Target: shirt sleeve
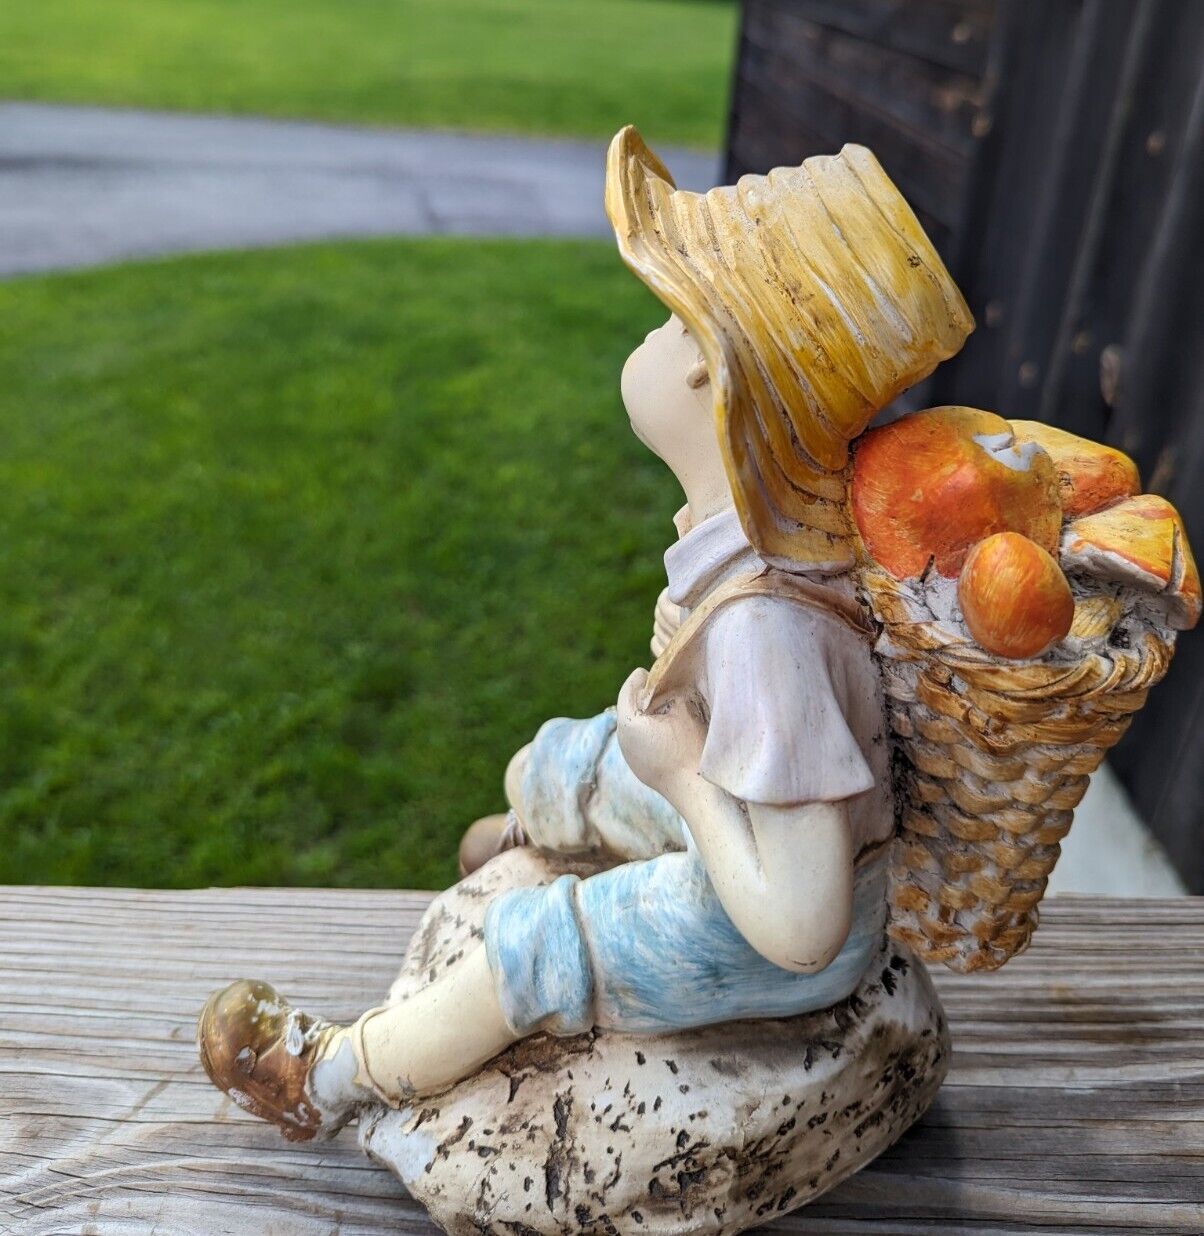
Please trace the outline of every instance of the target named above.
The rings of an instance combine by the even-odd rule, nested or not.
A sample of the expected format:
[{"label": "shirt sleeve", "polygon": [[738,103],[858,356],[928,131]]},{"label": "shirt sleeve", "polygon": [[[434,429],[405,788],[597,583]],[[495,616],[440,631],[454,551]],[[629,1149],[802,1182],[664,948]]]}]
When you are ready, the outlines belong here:
[{"label": "shirt sleeve", "polygon": [[715,612],[706,632],[704,693],[711,714],[700,766],[702,776],[743,801],[779,806],[845,799],[872,789],[875,779],[849,724],[842,658],[866,655],[858,639],[835,617],[781,598],[757,597],[734,601]]}]

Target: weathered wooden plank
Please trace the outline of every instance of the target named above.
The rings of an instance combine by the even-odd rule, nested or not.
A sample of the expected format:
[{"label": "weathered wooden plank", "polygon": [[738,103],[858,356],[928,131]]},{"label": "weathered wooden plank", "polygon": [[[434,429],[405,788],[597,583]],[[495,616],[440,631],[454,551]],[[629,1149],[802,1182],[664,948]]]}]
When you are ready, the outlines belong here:
[{"label": "weathered wooden plank", "polygon": [[813,154],[834,152],[848,140],[870,146],[917,210],[938,247],[948,242],[959,218],[974,142],[971,130],[981,104],[981,73],[993,5],[927,0],[908,6],[905,15],[893,0],[867,0],[855,5],[832,5],[820,0],[759,0],[744,5],[728,145],[728,177],[797,162]]},{"label": "weathered wooden plank", "polygon": [[366,1162],[350,1137],[320,1148],[293,1149],[240,1115],[211,1088],[195,1061],[191,1021],[206,991],[243,971],[279,975],[283,987],[339,1016],[351,1015],[386,979],[427,898],[423,895],[256,891],[176,894],[12,889],[0,894],[0,1223],[20,1233],[100,1232],[293,1233],[430,1231],[395,1181]]},{"label": "weathered wooden plank", "polygon": [[811,21],[839,30],[855,38],[937,65],[974,75],[981,71],[995,8],[995,0],[758,0],[758,5],[769,9],[801,11]]},{"label": "weathered wooden plank", "polygon": [[967,160],[951,143],[945,142],[915,126],[905,126],[900,120],[870,106],[865,90],[851,77],[842,88],[819,74],[800,72],[797,62],[783,64],[767,50],[750,44],[747,55],[753,83],[746,87],[758,115],[764,119],[779,111],[798,117],[805,117],[820,139],[816,147],[774,162],[796,161],[815,153],[835,153],[849,140],[869,146],[892,175],[912,187],[909,202],[951,223],[960,199]]},{"label": "weathered wooden plank", "polygon": [[[192,1019],[210,988],[243,973],[267,976],[299,1000],[336,1017],[350,1017],[384,990],[430,894],[307,890],[226,890],[195,892],[0,888],[0,1231],[32,1236],[65,1233],[329,1234],[430,1233],[431,1227],[392,1177],[364,1160],[349,1133],[329,1144],[291,1147],[232,1107],[203,1077],[192,1045]],[[953,1068],[934,1110],[901,1143],[864,1172],[773,1230],[853,1235],[898,1233],[1201,1232],[1204,1220],[1204,900],[1150,902],[1068,899],[1049,903],[1032,949],[999,974],[969,978],[937,975],[956,1041]]]},{"label": "weathered wooden plank", "polygon": [[971,146],[970,129],[980,106],[980,77],[929,64],[910,55],[851,37],[811,19],[807,6],[752,6],[749,10],[743,34],[745,42],[765,58],[748,64],[749,77],[757,78],[759,64],[773,69],[775,76],[774,87],[789,92],[798,79],[808,79],[834,96],[880,116],[884,124],[894,126],[904,139],[944,154],[943,146],[967,152]]}]

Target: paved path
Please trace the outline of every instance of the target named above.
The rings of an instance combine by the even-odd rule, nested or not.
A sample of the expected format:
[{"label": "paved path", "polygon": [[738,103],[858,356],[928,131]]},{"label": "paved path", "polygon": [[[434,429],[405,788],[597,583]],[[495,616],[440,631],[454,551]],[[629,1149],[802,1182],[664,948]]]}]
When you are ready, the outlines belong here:
[{"label": "paved path", "polygon": [[[395,234],[425,234],[602,236],[609,230],[601,206],[604,145],[600,143],[345,127],[299,122],[20,103],[0,103],[0,275],[82,266],[173,252],[271,245],[315,238]],[[717,157],[670,150],[665,159],[683,187],[707,189],[717,181]]]}]

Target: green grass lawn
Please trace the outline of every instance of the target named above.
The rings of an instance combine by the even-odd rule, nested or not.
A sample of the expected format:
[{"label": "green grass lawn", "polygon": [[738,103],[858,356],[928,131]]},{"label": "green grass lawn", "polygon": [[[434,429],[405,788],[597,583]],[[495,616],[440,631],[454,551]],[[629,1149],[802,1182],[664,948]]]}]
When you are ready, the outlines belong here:
[{"label": "green grass lawn", "polygon": [[639,124],[650,141],[716,147],[721,143],[737,17],[735,0],[14,0],[0,5],[0,97],[311,117],[331,120],[607,137],[628,121]]},{"label": "green grass lawn", "polygon": [[550,715],[588,715],[610,703],[631,666],[646,663],[650,616],[678,494],[673,480],[632,437],[616,391],[622,359],[663,313],[604,242],[378,241],[180,260],[0,284],[0,880],[185,886],[212,882],[440,886],[453,878],[453,851],[463,825],[500,805],[505,760]]}]

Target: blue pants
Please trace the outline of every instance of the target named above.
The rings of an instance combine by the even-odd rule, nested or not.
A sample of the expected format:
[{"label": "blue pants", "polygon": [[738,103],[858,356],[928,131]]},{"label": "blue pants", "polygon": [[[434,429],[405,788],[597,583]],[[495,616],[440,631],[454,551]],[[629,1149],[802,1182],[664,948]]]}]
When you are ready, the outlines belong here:
[{"label": "blue pants", "polygon": [[[860,866],[855,877],[853,927],[840,953],[824,970],[810,975],[787,971],[766,960],[743,938],[723,909],[702,862],[685,833],[686,848],[627,862],[586,879],[564,875],[549,885],[508,891],[491,903],[485,919],[485,942],[503,1013],[513,1030],[523,1035],[542,1030],[564,1035],[584,1032],[594,1026],[627,1031],[660,1032],[741,1019],[790,1016],[831,1006],[852,993],[880,944],[885,924],[886,854]],[[578,803],[585,797],[564,783],[566,767],[574,778],[593,776],[585,766],[605,767],[621,757],[613,740],[613,722],[605,716],[588,721],[548,723],[555,748],[537,738],[524,780],[539,779],[542,793],[529,801]],[[633,793],[629,803],[607,805],[631,827],[651,792],[626,771]],[[669,836],[664,815],[680,818],[659,798],[650,822],[650,833]],[[563,833],[563,821],[533,820],[534,841]],[[594,764],[581,753],[591,742],[598,745]],[[557,760],[556,747],[572,753],[572,759]]]}]

